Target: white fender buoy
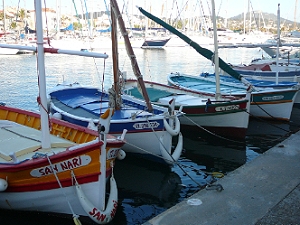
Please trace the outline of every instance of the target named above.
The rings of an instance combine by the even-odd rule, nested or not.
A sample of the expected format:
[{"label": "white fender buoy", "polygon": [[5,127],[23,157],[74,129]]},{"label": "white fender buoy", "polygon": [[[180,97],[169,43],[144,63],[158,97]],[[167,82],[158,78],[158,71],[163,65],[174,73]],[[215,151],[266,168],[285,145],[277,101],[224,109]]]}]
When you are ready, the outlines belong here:
[{"label": "white fender buoy", "polygon": [[5,179],[1,179],[0,177],[0,190],[1,192],[6,190],[8,186],[8,184],[6,180]]},{"label": "white fender buoy", "polygon": [[177,116],[175,118],[175,125],[174,129],[169,125],[165,118],[163,120],[164,126],[166,130],[167,130],[170,135],[175,136],[179,134],[180,128],[180,122]]},{"label": "white fender buoy", "polygon": [[99,121],[100,125],[104,127],[105,128],[104,133],[107,133],[105,134],[109,133],[110,124],[110,120],[113,114],[114,114],[114,110],[111,108],[108,109],[100,116]]},{"label": "white fender buoy", "polygon": [[181,133],[181,131],[179,134],[178,141],[177,145],[173,153],[171,155],[169,151],[168,153],[167,151],[162,144],[163,142],[162,138],[161,136],[160,146],[160,150],[163,157],[166,162],[172,164],[172,163],[177,161],[179,158],[182,152],[183,146],[183,137]]},{"label": "white fender buoy", "polygon": [[117,159],[119,160],[123,160],[126,156],[126,154],[124,150],[120,149],[119,150],[117,154]]},{"label": "white fender buoy", "polygon": [[61,113],[55,112],[57,113],[55,113],[51,116],[56,119],[60,119],[61,121],[62,117]]},{"label": "white fender buoy", "polygon": [[89,128],[89,129],[97,131],[98,129],[96,125],[94,123],[92,119],[91,119],[88,124],[87,128]]},{"label": "white fender buoy", "polygon": [[118,204],[118,196],[117,185],[115,180],[113,176],[110,179],[110,193],[106,209],[102,211],[93,205],[87,198],[83,192],[80,185],[76,183],[76,189],[77,195],[81,204],[81,205],[86,213],[95,223],[100,224],[105,224],[110,222],[114,218]]}]

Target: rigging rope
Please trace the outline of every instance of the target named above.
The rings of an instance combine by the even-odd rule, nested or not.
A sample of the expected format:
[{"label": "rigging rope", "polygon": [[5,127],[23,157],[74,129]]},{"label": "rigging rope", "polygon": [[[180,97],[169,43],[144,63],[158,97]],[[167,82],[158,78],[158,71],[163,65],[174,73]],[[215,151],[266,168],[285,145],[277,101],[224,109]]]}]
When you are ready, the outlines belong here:
[{"label": "rigging rope", "polygon": [[46,31],[47,43],[50,47],[51,46],[50,41],[49,35],[49,31],[48,28],[49,30],[47,16],[47,11],[46,0],[44,0],[45,11],[45,15],[46,29],[47,27]]},{"label": "rigging rope", "polygon": [[[65,198],[67,202],[73,216],[73,219],[76,225],[81,225],[81,223],[79,219],[78,219],[79,217],[74,211],[68,198],[68,197],[63,189],[62,185],[57,175],[55,168],[54,168],[49,156],[46,153],[46,156],[48,160],[50,166],[57,181],[59,186],[62,191]],[[72,173],[73,173],[72,169],[71,172]]]}]

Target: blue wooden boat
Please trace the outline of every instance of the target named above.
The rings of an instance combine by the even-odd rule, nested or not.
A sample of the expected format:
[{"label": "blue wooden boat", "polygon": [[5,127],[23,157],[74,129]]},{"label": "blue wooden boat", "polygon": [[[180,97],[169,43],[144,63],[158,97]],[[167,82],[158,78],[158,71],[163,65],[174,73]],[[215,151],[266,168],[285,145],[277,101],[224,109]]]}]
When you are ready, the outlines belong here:
[{"label": "blue wooden boat", "polygon": [[293,64],[281,63],[277,65],[276,64],[275,62],[269,62],[267,63],[254,63],[250,65],[236,65],[232,66],[232,68],[243,76],[243,77],[253,79],[259,80],[276,81],[276,77],[278,77],[278,82],[287,81],[295,82],[299,82],[300,80],[300,66],[298,65]]},{"label": "blue wooden boat", "polygon": [[[180,123],[178,117],[182,114],[174,112],[174,102],[170,102],[169,108],[154,106],[149,101],[133,50],[130,44],[126,29],[120,12],[115,1],[112,1],[113,12],[111,17],[112,21],[112,32],[111,34],[113,46],[113,66],[114,84],[107,92],[91,87],[82,87],[78,84],[60,85],[55,88],[50,94],[50,107],[53,115],[70,122],[95,129],[98,129],[99,118],[108,106],[114,109],[114,113],[111,119],[110,130],[110,134],[118,137],[122,135],[123,129],[127,129],[126,138],[126,143],[123,148],[127,152],[159,162],[170,163],[177,161],[180,156],[183,147],[182,140],[182,136],[180,132]],[[136,100],[129,96],[122,95],[120,88],[120,82],[119,78],[120,74],[118,66],[118,52],[116,24],[118,22],[126,45],[126,49],[131,61],[133,70],[138,78],[144,100]],[[178,142],[173,152],[172,150],[172,137],[178,136]]]},{"label": "blue wooden boat", "polygon": [[143,44],[142,44],[141,48],[162,48],[167,44],[170,39],[170,37],[165,38],[159,37],[154,37],[150,38],[150,37],[145,39]]},{"label": "blue wooden boat", "polygon": [[[299,88],[297,85],[289,88],[282,88],[278,89],[272,88],[260,88],[256,87],[254,91],[253,90],[251,94],[251,98],[250,115],[252,116],[270,119],[286,120],[286,121],[290,120],[292,110]],[[200,94],[207,93],[215,93],[216,89],[215,78],[211,76],[195,76],[177,73],[171,73],[168,77],[168,83],[172,85],[187,89],[196,91]],[[222,96],[233,96],[238,97],[245,96],[247,87],[239,82],[240,83],[228,82],[222,80],[220,84],[220,88]]]},{"label": "blue wooden boat", "polygon": [[[242,81],[247,86],[244,88],[229,82],[225,84],[218,79],[214,80],[197,76],[193,76],[180,73],[173,73],[168,76],[168,83],[171,85],[177,86],[187,90],[191,90],[196,91],[200,94],[213,94],[227,96],[243,97],[246,95],[246,91],[252,88],[254,86],[218,56],[217,42],[215,39],[215,52],[213,52],[208,49],[202,47],[191,39],[160,19],[140,8],[139,7],[140,12],[157,23],[182,39],[192,47],[200,54],[217,65],[215,71],[219,74],[219,68],[223,70],[226,73],[238,80]],[[266,89],[257,90],[251,94],[251,99],[250,114],[254,116],[272,119],[289,120],[297,92],[298,92],[298,87],[293,88],[277,89],[268,90]],[[216,90],[216,88],[220,89],[220,93]],[[214,27],[217,27],[214,20]],[[216,35],[213,36],[216,40]]]},{"label": "blue wooden boat", "polygon": [[[250,77],[246,77],[246,80],[250,82],[254,87],[259,88],[272,88],[276,89],[289,88],[297,88],[298,85],[299,87],[299,82],[287,81],[281,81],[277,82],[268,80],[254,79],[253,79]],[[230,76],[224,75],[220,75],[220,78],[222,82],[226,82],[233,83],[237,85],[239,85],[243,88],[245,88],[244,84],[240,81]],[[294,104],[299,106],[300,102],[300,93],[299,90],[296,96]],[[213,80],[215,76],[214,74],[202,73],[199,75],[202,77],[211,77]]]}]

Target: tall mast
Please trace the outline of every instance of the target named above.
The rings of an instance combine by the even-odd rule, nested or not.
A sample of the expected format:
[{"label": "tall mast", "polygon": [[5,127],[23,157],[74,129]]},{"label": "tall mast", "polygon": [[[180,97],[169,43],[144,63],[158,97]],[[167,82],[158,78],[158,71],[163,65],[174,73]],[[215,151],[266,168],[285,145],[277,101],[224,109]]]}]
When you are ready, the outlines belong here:
[{"label": "tall mast", "polygon": [[4,0],[2,1],[3,5],[3,21],[4,35],[5,39],[6,37],[6,21],[5,23],[6,19],[6,15],[5,10]]},{"label": "tall mast", "polygon": [[46,149],[51,147],[50,137],[49,124],[47,108],[46,82],[45,69],[44,49],[43,46],[43,34],[42,15],[42,11],[41,0],[35,0],[34,2],[35,6],[36,20],[36,25],[37,45],[37,49],[38,71],[38,77],[39,95],[40,99],[39,106],[41,116],[41,120],[42,142],[42,148],[46,148]]},{"label": "tall mast", "polygon": [[215,8],[215,4],[214,0],[211,0],[212,4],[212,12],[213,28],[214,36],[213,34],[214,40],[214,55],[215,73],[216,86],[216,90],[215,97],[217,101],[219,97],[220,99],[221,94],[220,93],[220,86],[219,69],[219,64],[218,49],[217,32],[216,19]]},{"label": "tall mast", "polygon": [[112,13],[118,20],[121,32],[123,36],[126,48],[127,53],[131,61],[132,68],[142,92],[142,94],[147,105],[149,111],[152,112],[153,110],[150,100],[147,93],[143,79],[143,78],[139,69],[138,64],[136,60],[136,57],[133,50],[129,40],[128,34],[126,30],[124,22],[119,10],[116,0],[111,0]]},{"label": "tall mast", "polygon": [[277,42],[276,57],[276,68],[277,66],[276,71],[276,84],[278,84],[279,77],[278,76],[278,67],[279,53],[280,37],[280,4],[278,4],[277,17]]},{"label": "tall mast", "polygon": [[[114,89],[117,96],[119,93],[119,69],[118,54],[118,50],[117,31],[117,23],[116,18],[113,12],[113,7],[111,3],[111,31],[112,47],[112,51],[113,69],[114,85]],[[115,109],[119,111],[120,107],[115,101]],[[115,100],[116,102],[116,99]]]}]

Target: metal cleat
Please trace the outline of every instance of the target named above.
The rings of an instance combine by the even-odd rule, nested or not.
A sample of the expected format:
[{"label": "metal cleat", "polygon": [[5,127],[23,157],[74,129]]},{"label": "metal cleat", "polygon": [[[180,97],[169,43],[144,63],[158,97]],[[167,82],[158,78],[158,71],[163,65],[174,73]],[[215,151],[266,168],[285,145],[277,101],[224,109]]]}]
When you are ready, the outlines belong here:
[{"label": "metal cleat", "polygon": [[207,184],[205,188],[207,190],[217,190],[218,192],[222,192],[221,191],[225,189],[221,186],[223,185],[218,184],[214,185],[215,184]]}]

